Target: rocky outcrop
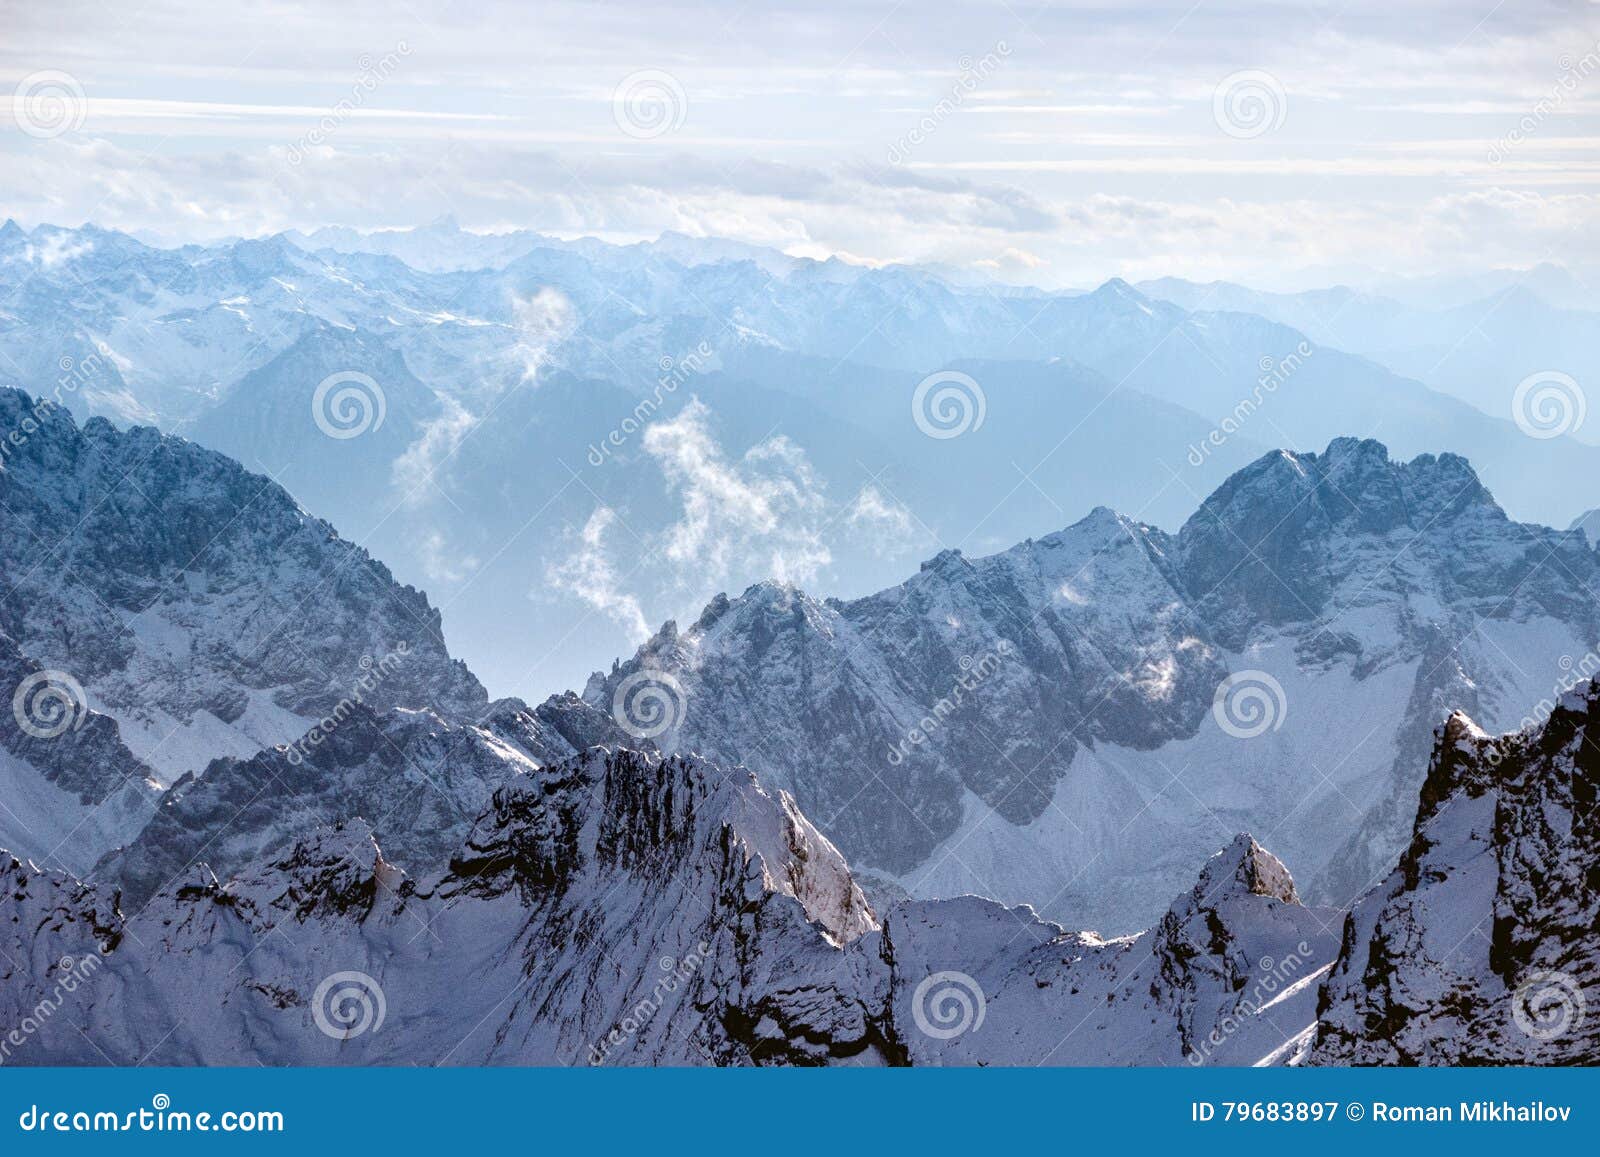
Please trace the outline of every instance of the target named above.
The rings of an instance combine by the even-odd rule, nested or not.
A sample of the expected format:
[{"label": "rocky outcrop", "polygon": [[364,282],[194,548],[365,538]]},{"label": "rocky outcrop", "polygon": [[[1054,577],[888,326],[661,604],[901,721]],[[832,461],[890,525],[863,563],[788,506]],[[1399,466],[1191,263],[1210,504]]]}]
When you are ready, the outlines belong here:
[{"label": "rocky outcrop", "polygon": [[1302,907],[1284,865],[1244,834],[1206,864],[1193,890],[1175,900],[1155,928],[1135,936],[1108,939],[1042,922],[1028,909],[1009,909],[977,898],[916,902],[889,910],[881,938],[895,977],[894,1025],[912,1064],[1182,1065],[1245,1065],[1281,1060],[1313,1024],[1317,984],[1335,953],[1338,912]]},{"label": "rocky outcrop", "polygon": [[1593,1064],[1600,1059],[1600,1029],[1588,1004],[1600,974],[1600,883],[1594,814],[1600,771],[1590,728],[1600,716],[1600,687],[1589,683],[1563,698],[1544,724],[1494,738],[1457,712],[1439,729],[1410,844],[1389,877],[1356,905],[1346,922],[1339,957],[1322,995],[1318,1034],[1310,1059],[1321,1064]]},{"label": "rocky outcrop", "polygon": [[1234,841],[1151,933],[1115,941],[1071,932],[978,898],[897,904],[881,923],[837,851],[782,792],[768,792],[751,773],[694,758],[598,748],[552,765],[527,767],[502,780],[444,868],[422,875],[391,859],[362,819],[323,828],[229,873],[195,859],[145,903],[12,861],[0,909],[6,955],[26,969],[0,990],[19,1018],[45,997],[53,963],[69,958],[88,972],[56,1001],[9,1063],[328,1064],[1154,1064],[1255,1062],[1281,1046],[1309,1020],[1303,983],[1333,952],[1319,913],[1300,907],[1283,867],[1246,836]]},{"label": "rocky outcrop", "polygon": [[27,433],[8,446],[0,481],[5,533],[0,535],[0,572],[8,578],[0,606],[0,626],[35,662],[70,673],[89,693],[94,707],[121,723],[124,741],[170,780],[221,755],[245,755],[270,743],[287,741],[346,702],[474,714],[486,704],[483,688],[445,649],[439,614],[420,591],[397,584],[385,567],[301,509],[283,489],[222,456],[148,428],[117,429],[102,418],[78,426],[61,407],[7,388],[0,391],[0,429]]},{"label": "rocky outcrop", "polygon": [[1317,902],[1347,906],[1385,872],[1404,845],[1433,726],[1440,713],[1464,705],[1511,726],[1596,644],[1600,614],[1578,584],[1600,580],[1600,563],[1582,535],[1511,522],[1462,458],[1449,454],[1396,463],[1378,442],[1344,438],[1317,454],[1275,452],[1239,472],[1207,499],[1176,537],[1102,509],[1063,531],[979,560],[946,550],[901,586],[856,601],[817,600],[786,584],[762,583],[734,599],[719,597],[685,630],[670,622],[628,661],[592,678],[583,696],[596,710],[617,712],[650,688],[672,706],[649,732],[662,747],[752,763],[792,791],[856,864],[919,896],[975,893],[1037,905],[1049,917],[1128,931],[1152,921],[1225,826],[1270,830]]}]

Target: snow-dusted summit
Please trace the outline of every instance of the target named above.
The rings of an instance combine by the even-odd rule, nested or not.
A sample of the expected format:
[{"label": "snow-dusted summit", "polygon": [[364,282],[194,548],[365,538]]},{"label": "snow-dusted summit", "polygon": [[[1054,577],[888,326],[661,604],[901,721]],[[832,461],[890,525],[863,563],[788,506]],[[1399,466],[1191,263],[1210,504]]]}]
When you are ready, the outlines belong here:
[{"label": "snow-dusted summit", "polygon": [[1152,921],[1202,857],[1241,828],[1268,834],[1318,902],[1349,905],[1404,847],[1435,720],[1461,706],[1498,728],[1515,727],[1600,640],[1600,559],[1582,535],[1510,521],[1462,458],[1448,454],[1395,462],[1378,442],[1338,439],[1321,454],[1273,452],[1227,480],[1174,536],[1102,508],[1066,530],[978,560],[946,550],[904,584],[857,601],[820,600],[771,582],[714,602],[686,629],[670,623],[629,661],[591,680],[583,696],[599,710],[617,710],[644,685],[665,687],[677,708],[658,744],[754,765],[789,790],[856,864],[923,898],[972,892],[1035,907],[1060,922],[1126,933]]}]

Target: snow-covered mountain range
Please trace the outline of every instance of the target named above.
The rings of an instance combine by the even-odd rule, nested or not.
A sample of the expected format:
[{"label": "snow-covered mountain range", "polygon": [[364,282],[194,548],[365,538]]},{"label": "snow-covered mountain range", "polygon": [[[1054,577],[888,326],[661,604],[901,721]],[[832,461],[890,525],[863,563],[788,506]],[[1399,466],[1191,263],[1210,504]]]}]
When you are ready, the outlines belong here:
[{"label": "snow-covered mountain range", "polygon": [[[719,589],[739,589],[774,573],[848,597],[884,587],[940,545],[987,551],[1059,528],[1104,503],[1171,530],[1229,475],[1275,445],[1314,449],[1341,435],[1379,436],[1402,457],[1448,448],[1468,457],[1515,516],[1562,526],[1583,511],[1582,484],[1600,468],[1600,450],[1567,436],[1530,439],[1512,418],[1517,381],[1543,370],[1583,371],[1562,361],[1529,363],[1522,321],[1493,330],[1494,355],[1469,344],[1483,380],[1459,397],[1418,356],[1382,365],[1383,343],[1344,344],[1292,311],[1198,291],[1177,304],[1114,279],[1086,294],[955,283],[927,270],[802,260],[743,245],[671,236],[640,246],[465,232],[445,221],[417,230],[366,235],[334,230],[161,250],[107,229],[0,226],[0,383],[60,397],[75,413],[183,433],[271,477],[448,609],[457,650],[496,693],[541,694],[642,641],[641,623],[688,615]],[[738,487],[714,566],[685,564],[677,551],[712,478],[683,468],[680,450],[689,445]],[[929,438],[911,409],[919,382],[935,371],[967,374],[983,395],[960,438]],[[1539,333],[1572,333],[1577,357],[1593,316],[1571,311],[1539,320]],[[1464,313],[1429,323],[1428,351],[1478,320]],[[592,581],[610,572],[627,590]]]},{"label": "snow-covered mountain range", "polygon": [[1247,835],[1231,840],[1147,933],[1107,940],[975,897],[872,906],[837,851],[783,792],[769,793],[751,773],[691,759],[600,748],[552,764],[518,768],[501,784],[444,869],[416,878],[388,859],[359,819],[322,829],[224,878],[200,864],[129,917],[117,893],[7,858],[0,901],[0,1019],[27,1027],[8,1047],[8,1063],[104,1064],[1188,1064],[1592,1062],[1596,1043],[1584,1026],[1583,986],[1593,982],[1591,857],[1582,843],[1595,786],[1583,732],[1600,692],[1593,684],[1540,730],[1496,742],[1456,715],[1442,729],[1412,845],[1393,875],[1350,913],[1304,907],[1284,866]]},{"label": "snow-covered mountain range", "polygon": [[1271,453],[1226,481],[1174,536],[1103,508],[1065,530],[982,559],[942,552],[906,583],[861,600],[815,600],[792,586],[767,583],[713,603],[687,628],[669,624],[628,661],[591,680],[583,697],[601,710],[654,687],[673,702],[654,739],[663,746],[751,764],[790,791],[856,865],[919,897],[972,892],[1033,906],[1061,921],[1129,932],[1153,919],[1208,849],[1242,828],[1269,836],[1319,902],[1348,905],[1403,849],[1435,721],[1459,706],[1499,729],[1514,728],[1564,683],[1594,672],[1600,560],[1583,535],[1510,521],[1462,458],[1449,454],[1395,462],[1380,443],[1340,439],[1320,454]]},{"label": "snow-covered mountain range", "polygon": [[[1088,295],[997,294],[909,269],[864,270],[666,238],[651,247],[464,237],[447,224],[377,242],[333,234],[161,251],[103,231],[0,228],[1,345],[27,379],[58,351],[55,387],[0,398],[0,849],[0,1029],[0,1064],[1201,1064],[1593,1062],[1594,777],[1587,722],[1600,705],[1600,563],[1582,515],[1565,532],[1510,518],[1465,456],[1409,452],[1418,413],[1487,448],[1493,471],[1534,459],[1456,402],[1325,346],[1301,357],[1273,421],[1363,425],[1387,394],[1398,447],[1341,435],[1319,452],[1262,449],[1236,433],[1180,482],[1192,513],[1170,534],[1143,510],[1150,460],[1119,461],[1143,430],[1168,449],[1208,421],[1179,402],[1221,398],[1254,352],[1301,335],[1255,316],[1182,311],[1115,281]],[[559,589],[638,626],[657,593],[721,587],[758,561],[779,575],[662,628],[575,693],[494,700],[453,647],[460,623],[509,670],[529,670],[528,646],[578,649],[571,621],[525,595]],[[1051,404],[1105,443],[1030,478],[1061,527],[991,554],[944,549],[929,503],[971,515],[993,499],[994,437],[1049,450]],[[631,412],[652,352],[684,340],[708,351],[694,387],[590,463],[566,460],[577,432]],[[989,384],[987,424],[958,439],[927,438],[905,412],[927,357]],[[342,533],[348,516],[363,544],[394,544],[453,593],[435,603]],[[834,509],[820,473],[881,452],[893,462]],[[1576,442],[1524,439],[1552,456],[1512,491],[1529,493],[1590,451]],[[847,547],[859,596],[816,598],[804,589]],[[1092,489],[1132,505],[1068,518],[1051,495]],[[332,374],[335,386],[383,386],[318,412],[309,403]],[[1040,514],[992,520],[982,543]],[[849,321],[882,306],[879,325],[852,335]],[[902,582],[906,552],[933,556]],[[226,453],[136,422],[180,428]]]},{"label": "snow-covered mountain range", "polygon": [[1041,922],[1029,912],[975,899],[900,904],[878,917],[837,852],[783,793],[769,794],[750,773],[690,760],[600,749],[508,778],[441,873],[415,879],[389,860],[360,821],[324,830],[223,880],[201,865],[129,919],[111,894],[12,860],[6,870],[5,958],[19,963],[0,988],[0,1013],[17,1022],[48,995],[60,969],[90,962],[93,974],[20,1055],[36,1063],[384,1063],[686,1064],[1255,1063],[1311,1023],[1316,979],[1334,956],[1336,914],[1301,907],[1283,865],[1246,836],[1230,843],[1150,933],[1113,942]]}]

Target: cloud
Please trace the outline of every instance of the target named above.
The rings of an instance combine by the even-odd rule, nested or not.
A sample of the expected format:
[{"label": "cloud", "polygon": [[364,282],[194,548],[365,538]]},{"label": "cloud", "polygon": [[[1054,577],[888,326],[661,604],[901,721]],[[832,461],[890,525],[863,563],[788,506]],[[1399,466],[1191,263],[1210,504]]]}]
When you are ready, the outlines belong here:
[{"label": "cloud", "polygon": [[463,554],[449,546],[441,533],[432,530],[423,536],[418,545],[418,553],[426,578],[437,583],[454,583],[462,581],[474,573],[480,565],[480,560],[473,555]]},{"label": "cloud", "polygon": [[[712,411],[697,398],[670,420],[656,421],[641,439],[647,455],[659,468],[672,509],[667,523],[619,548],[613,529],[624,524],[615,510],[601,505],[588,520],[568,557],[546,569],[549,587],[569,593],[614,621],[637,643],[648,636],[645,599],[661,599],[671,604],[671,615],[691,614],[732,580],[748,583],[768,578],[804,586],[833,561],[824,535],[852,531],[893,533],[910,519],[875,491],[857,498],[842,519],[828,517],[825,482],[815,475],[804,452],[785,437],[765,438],[736,458],[726,453],[712,430]],[[623,590],[625,577],[638,574],[636,591]]]},{"label": "cloud", "polygon": [[670,492],[682,508],[680,518],[663,534],[661,548],[667,560],[692,570],[701,582],[719,582],[734,570],[755,570],[764,577],[804,584],[831,562],[831,553],[821,538],[824,492],[803,451],[786,437],[771,437],[751,447],[740,459],[728,459],[710,429],[710,409],[695,397],[670,421],[657,421],[644,433],[643,448],[661,469]]},{"label": "cloud", "polygon": [[859,493],[847,509],[844,518],[846,525],[863,535],[871,537],[882,553],[891,554],[906,550],[919,541],[932,537],[928,531],[917,526],[913,515],[902,503],[886,495],[876,486],[868,484]]},{"label": "cloud", "polygon": [[[294,0],[259,11],[194,11],[156,0],[115,37],[104,34],[88,0],[21,6],[0,45],[0,100],[23,77],[42,68],[69,70],[86,92],[82,128],[50,141],[0,133],[0,199],[23,221],[93,222],[183,241],[329,225],[402,228],[452,212],[471,229],[526,228],[632,242],[670,231],[755,242],[802,254],[983,269],[1004,280],[1062,286],[1097,284],[1112,272],[1264,279],[1341,254],[1380,253],[1414,273],[1454,272],[1476,256],[1429,214],[1438,200],[1489,191],[1587,194],[1600,171],[1583,145],[1600,131],[1600,73],[1563,67],[1597,51],[1589,5],[1503,5],[1488,14],[1445,0],[1421,0],[1422,8],[1359,0],[1318,11],[1221,1],[1029,8],[973,6],[931,23],[892,2],[808,4],[793,22],[718,0],[689,22],[672,6],[598,6],[551,0],[537,14],[493,1],[468,13],[423,0],[402,10],[358,0],[329,9]],[[1259,140],[1231,140],[1214,122],[1213,93],[1230,72],[1265,69],[1280,81],[1288,101],[1284,124]],[[638,69],[667,70],[687,95],[683,126],[650,141],[627,136],[615,122],[611,94]],[[1006,42],[1005,75],[988,78],[902,166],[882,163],[912,115],[948,96],[962,64]],[[1526,266],[1550,257],[1552,239],[1531,207],[1502,219],[1498,260]],[[319,132],[373,58],[406,45],[402,59],[332,130]],[[1485,153],[1558,90],[1561,106],[1494,166]],[[1571,265],[1600,261],[1593,228],[1580,227],[1560,254]],[[706,52],[706,28],[738,52]]]},{"label": "cloud", "polygon": [[604,614],[624,630],[632,643],[642,643],[650,634],[639,599],[621,590],[621,580],[607,554],[605,537],[618,519],[612,508],[602,506],[595,510],[580,533],[578,549],[566,560],[547,568],[546,579],[551,587],[571,593],[596,610]]},{"label": "cloud", "polygon": [[449,395],[439,394],[438,399],[444,412],[423,426],[419,436],[391,465],[392,483],[401,491],[405,504],[411,507],[420,506],[429,500],[438,484],[437,473],[477,422],[473,414]]},{"label": "cloud", "polygon": [[556,347],[571,334],[578,324],[577,310],[564,293],[552,287],[543,287],[527,297],[513,295],[513,319],[518,337],[516,351],[524,366],[524,378],[535,378]]}]

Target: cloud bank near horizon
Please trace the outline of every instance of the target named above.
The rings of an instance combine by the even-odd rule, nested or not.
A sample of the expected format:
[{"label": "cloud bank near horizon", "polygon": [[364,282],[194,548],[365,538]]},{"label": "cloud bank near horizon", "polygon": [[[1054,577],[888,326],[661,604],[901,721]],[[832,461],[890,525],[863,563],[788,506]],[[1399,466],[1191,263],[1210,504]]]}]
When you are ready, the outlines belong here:
[{"label": "cloud bank near horizon", "polygon": [[194,10],[161,1],[119,18],[77,1],[20,10],[1,50],[0,206],[24,223],[89,221],[178,241],[329,226],[404,227],[450,213],[466,226],[633,240],[672,231],[765,244],[797,255],[935,264],[1006,280],[1056,286],[1169,274],[1283,285],[1301,270],[1332,278],[1359,264],[1411,276],[1558,260],[1581,272],[1599,265],[1600,6],[1376,5],[1154,4],[1123,12],[1092,5],[956,7],[895,4],[594,6],[493,4],[465,15],[431,2]]}]

